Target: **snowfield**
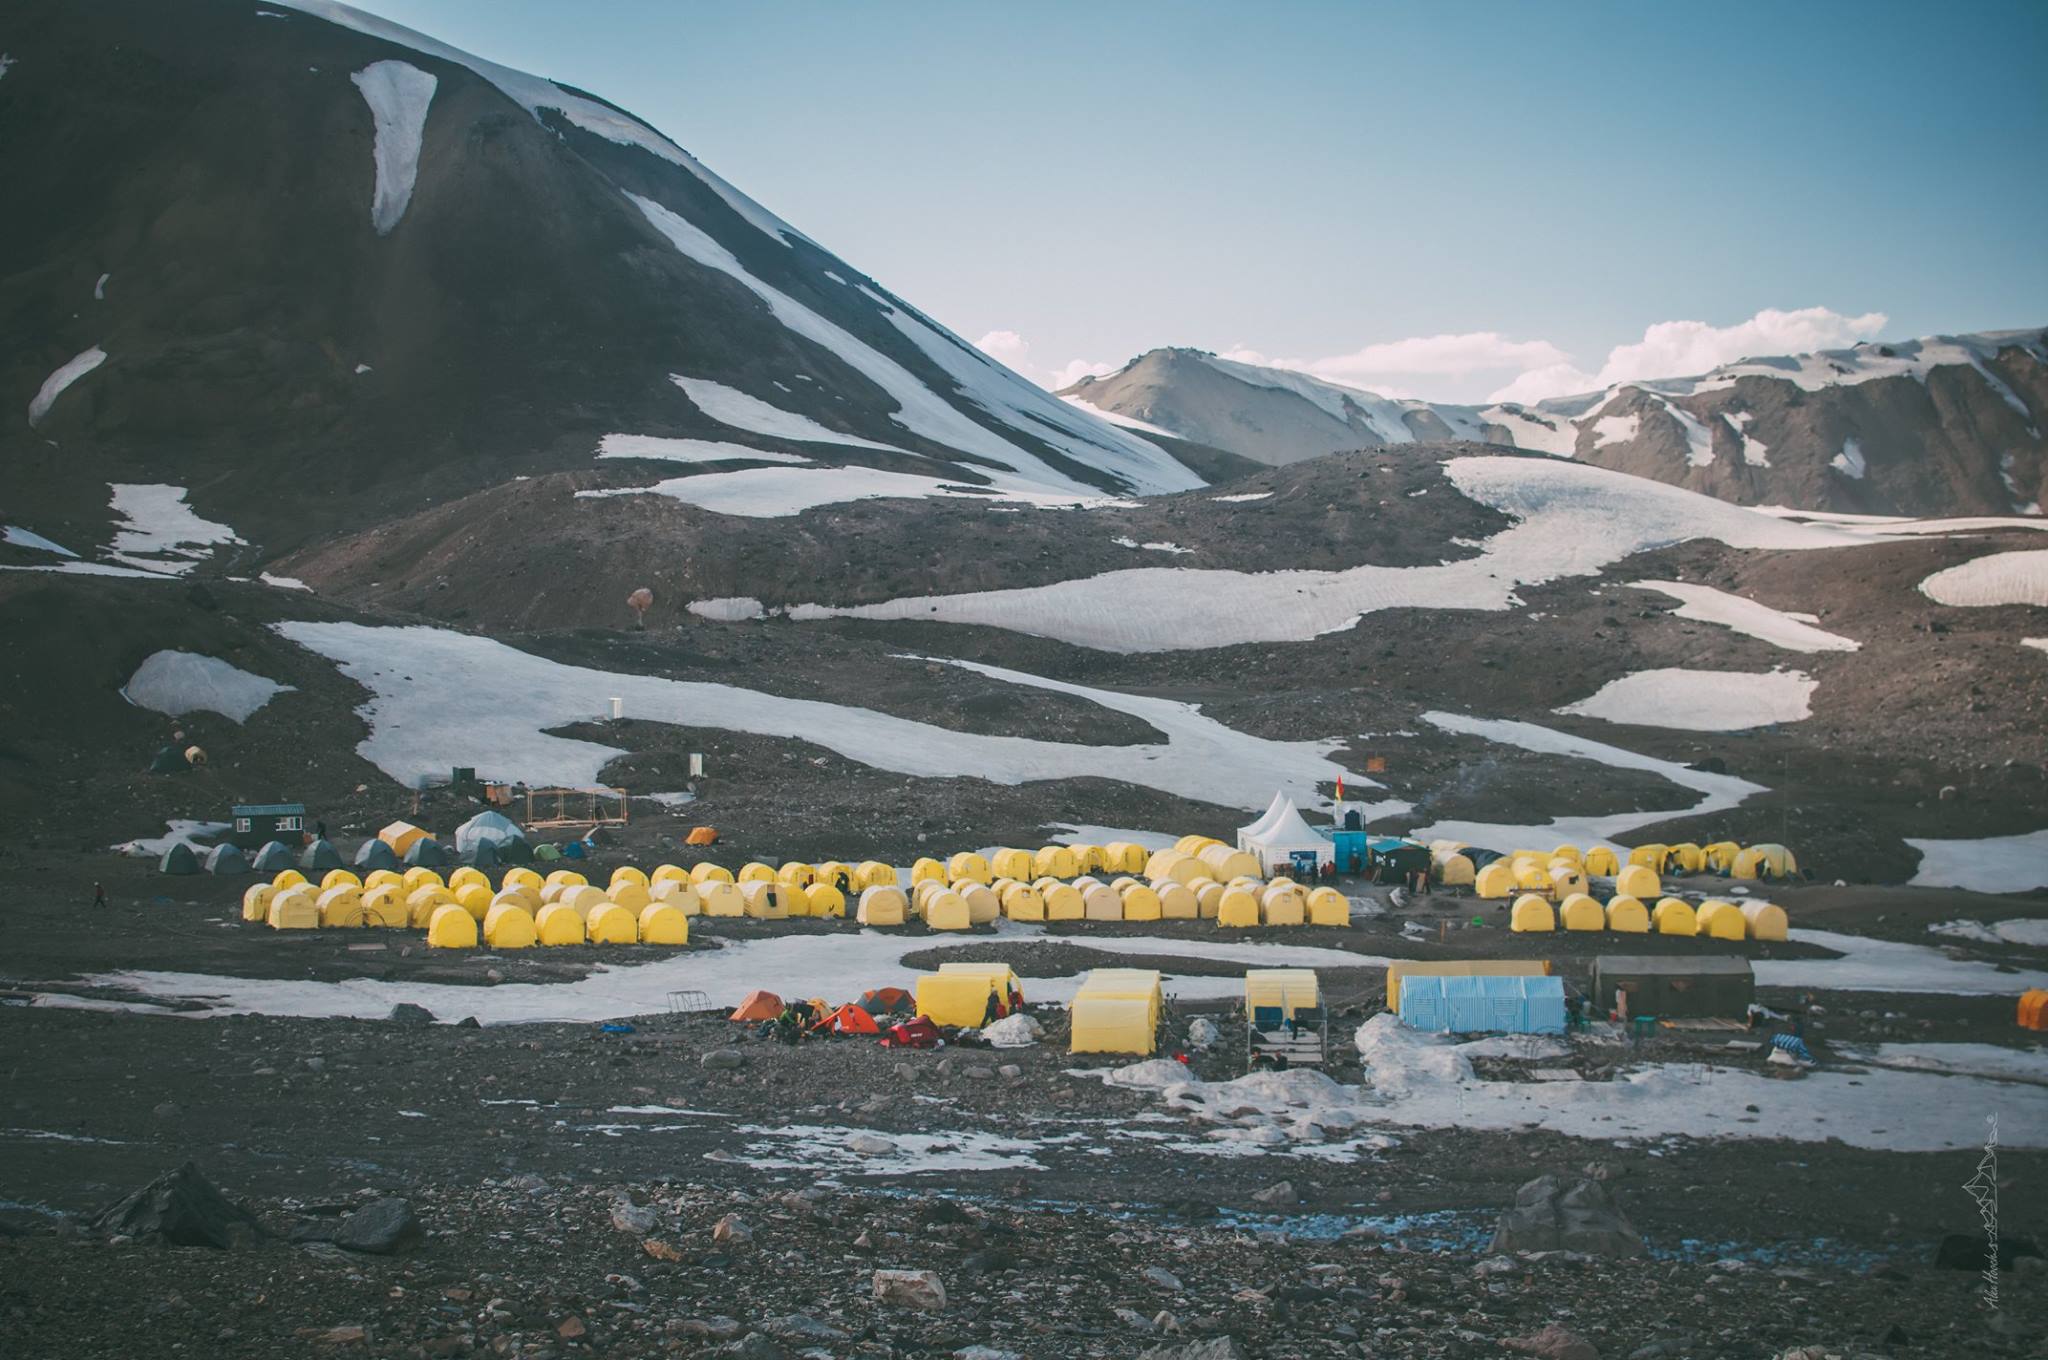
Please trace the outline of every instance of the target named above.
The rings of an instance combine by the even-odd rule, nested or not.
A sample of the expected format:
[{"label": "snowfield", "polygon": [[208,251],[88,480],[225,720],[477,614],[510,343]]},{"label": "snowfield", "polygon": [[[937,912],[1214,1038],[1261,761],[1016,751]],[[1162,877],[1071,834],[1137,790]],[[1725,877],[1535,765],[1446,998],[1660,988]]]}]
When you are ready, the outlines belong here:
[{"label": "snowfield", "polygon": [[1571,462],[1471,455],[1446,461],[1447,475],[1460,492],[1517,520],[1472,558],[1425,567],[1362,566],[1340,571],[1286,570],[1267,573],[1165,567],[1128,569],[1036,587],[900,599],[862,606],[804,605],[790,611],[793,618],[853,617],[987,625],[1109,651],[1134,652],[1209,648],[1257,642],[1298,641],[1350,627],[1367,613],[1394,608],[1504,610],[1513,607],[1518,586],[1593,574],[1636,552],[1695,539],[1718,539],[1732,547],[1785,550],[1839,547],[1875,540],[1830,527],[1794,524],[1675,487]]},{"label": "snowfield", "polygon": [[371,208],[372,226],[379,236],[388,235],[403,217],[413,192],[419,167],[425,121],[439,81],[435,76],[402,60],[386,60],[373,63],[349,77],[361,92],[373,115],[375,183]]},{"label": "snowfield", "polygon": [[173,716],[198,711],[211,711],[241,724],[278,694],[295,689],[239,668],[219,658],[177,650],[158,650],[143,661],[120,692],[133,705]]},{"label": "snowfield", "polygon": [[41,535],[20,526],[0,526],[0,540],[10,545],[53,554],[75,560],[79,554]]},{"label": "snowfield", "polygon": [[2017,893],[2048,886],[2048,829],[2020,835],[1973,839],[1905,839],[1908,845],[1921,852],[1922,858],[1911,884],[1919,886],[1958,887],[1986,893]]},{"label": "snowfield", "polygon": [[1930,575],[1918,588],[1928,597],[1944,605],[1967,607],[2014,605],[2048,606],[2048,550],[2037,549],[1990,554]]},{"label": "snowfield", "polygon": [[105,362],[109,355],[100,346],[96,345],[80,353],[59,367],[44,380],[28,407],[28,423],[32,429],[39,425],[62,394],[70,386]]},{"label": "snowfield", "polygon": [[[1020,488],[976,488],[967,483],[860,466],[795,468],[783,467],[744,469],[668,479],[649,486],[578,491],[576,499],[598,499],[637,495],[660,495],[721,514],[755,518],[787,517],[824,505],[871,499],[949,498],[1053,508],[1113,503],[1092,492],[1068,493],[1036,491]],[[709,450],[725,450],[717,460],[744,458],[802,463],[806,460],[742,449],[733,445],[703,445],[693,441],[660,441],[663,445],[692,444],[709,461]],[[608,454],[604,456],[672,456],[668,454]]]},{"label": "snowfield", "polygon": [[1677,617],[1721,625],[1784,649],[1805,653],[1860,650],[1860,642],[1817,628],[1813,616],[1787,613],[1708,586],[1672,581],[1639,581],[1630,584],[1630,588],[1655,591],[1681,601],[1681,607],[1671,612]]},{"label": "snowfield", "polygon": [[731,686],[601,671],[556,663],[485,638],[424,627],[371,627],[349,623],[286,622],[273,626],[281,635],[336,663],[374,696],[362,711],[372,732],[357,750],[394,779],[409,786],[452,764],[470,763],[533,784],[588,785],[622,749],[547,734],[550,729],[606,715],[610,696],[622,697],[627,717],[804,740],[871,767],[922,777],[977,777],[1004,784],[1095,776],[1174,792],[1209,803],[1248,809],[1264,808],[1278,787],[1308,807],[1318,804],[1317,785],[1340,777],[1361,790],[1377,786],[1329,759],[1336,742],[1270,740],[1242,734],[1203,716],[1194,705],[1079,686],[977,663],[951,662],[999,681],[1065,693],[1141,719],[1157,730],[1160,739],[1139,745],[1102,747],[955,731],[851,706],[774,696]]},{"label": "snowfield", "polygon": [[[692,439],[621,433],[610,433],[601,438],[598,458],[657,460],[691,464],[748,460],[788,464],[808,464],[810,459],[798,455],[756,449],[738,444]],[[623,490],[603,494],[626,494]]]},{"label": "snowfield", "polygon": [[1608,683],[1586,699],[1554,711],[1561,714],[1591,717],[1614,723],[1702,731],[1741,731],[1810,717],[1810,698],[1818,682],[1796,670],[1759,673],[1664,668],[1631,673]]},{"label": "snowfield", "polygon": [[[711,381],[671,375],[671,379],[707,417],[733,428],[778,439],[859,447],[916,456],[912,451],[834,431],[804,415],[788,411],[736,389]],[[782,460],[787,455],[759,455]]]},{"label": "snowfield", "polygon": [[1589,761],[1612,768],[1647,771],[1701,795],[1691,808],[1672,811],[1619,813],[1598,817],[1561,817],[1540,825],[1495,824],[1466,821],[1439,821],[1407,833],[1416,840],[1451,839],[1504,852],[1517,846],[1569,843],[1585,846],[1614,843],[1615,838],[1663,821],[1730,810],[1750,797],[1767,791],[1763,786],[1729,775],[1712,773],[1530,723],[1432,711],[1421,716],[1440,730],[1467,735],[1533,752]]},{"label": "snowfield", "polygon": [[187,490],[180,486],[161,484],[113,484],[110,506],[125,522],[117,530],[110,554],[116,561],[156,574],[182,575],[210,556],[214,547],[244,542],[229,527],[202,519],[186,502]]}]

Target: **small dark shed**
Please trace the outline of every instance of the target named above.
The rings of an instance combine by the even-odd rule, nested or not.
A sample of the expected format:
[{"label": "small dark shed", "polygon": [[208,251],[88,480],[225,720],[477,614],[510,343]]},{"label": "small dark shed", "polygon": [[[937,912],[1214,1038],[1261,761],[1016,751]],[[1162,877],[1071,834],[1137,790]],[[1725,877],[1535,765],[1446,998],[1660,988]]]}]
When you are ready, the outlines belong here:
[{"label": "small dark shed", "polygon": [[231,809],[232,827],[229,840],[246,850],[256,850],[273,840],[297,843],[304,831],[306,811],[302,803],[282,803],[265,805],[236,805]]},{"label": "small dark shed", "polygon": [[1594,1008],[1601,1013],[1619,1008],[1616,993],[1625,993],[1627,1015],[1666,1018],[1742,1018],[1754,997],[1754,972],[1748,959],[1722,956],[1599,956],[1594,960],[1591,986]]}]

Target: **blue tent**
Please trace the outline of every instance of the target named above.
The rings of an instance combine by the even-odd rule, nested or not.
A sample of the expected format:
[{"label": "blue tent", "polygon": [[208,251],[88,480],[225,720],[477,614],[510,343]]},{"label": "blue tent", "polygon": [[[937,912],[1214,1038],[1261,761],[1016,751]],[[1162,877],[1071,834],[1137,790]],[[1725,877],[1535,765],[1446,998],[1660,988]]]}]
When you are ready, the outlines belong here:
[{"label": "blue tent", "polygon": [[1420,1031],[1443,1033],[1564,1033],[1566,1020],[1562,978],[1554,976],[1521,977],[1503,976],[1404,976],[1401,983],[1400,1017],[1404,1025]]}]

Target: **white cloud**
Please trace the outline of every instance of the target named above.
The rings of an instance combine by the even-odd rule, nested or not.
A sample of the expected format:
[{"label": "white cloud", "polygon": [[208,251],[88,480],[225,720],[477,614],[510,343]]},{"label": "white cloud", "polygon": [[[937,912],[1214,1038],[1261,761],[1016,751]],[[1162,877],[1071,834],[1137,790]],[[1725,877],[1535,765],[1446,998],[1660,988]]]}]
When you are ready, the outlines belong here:
[{"label": "white cloud", "polygon": [[1613,347],[1599,372],[1588,374],[1565,362],[1531,369],[1491,395],[1490,400],[1531,401],[1599,389],[1621,382],[1701,375],[1721,365],[1749,358],[1841,348],[1878,336],[1890,318],[1883,311],[1849,316],[1821,306],[1787,311],[1765,308],[1747,320],[1723,327],[1687,320],[1655,323],[1646,328],[1641,341]]},{"label": "white cloud", "polygon": [[1406,396],[1414,378],[1458,379],[1480,374],[1509,372],[1564,363],[1569,356],[1548,340],[1516,341],[1491,331],[1433,335],[1370,344],[1349,353],[1319,358],[1273,358],[1241,344],[1220,352],[1221,357],[1245,363],[1300,372],[1332,382],[1393,396]]},{"label": "white cloud", "polygon": [[1050,391],[1055,391],[1073,384],[1085,376],[1102,376],[1116,371],[1116,365],[1097,361],[1073,359],[1058,367],[1049,369],[1039,366],[1031,357],[1031,345],[1021,334],[1013,330],[993,330],[984,335],[975,343],[982,352],[1034,383]]}]

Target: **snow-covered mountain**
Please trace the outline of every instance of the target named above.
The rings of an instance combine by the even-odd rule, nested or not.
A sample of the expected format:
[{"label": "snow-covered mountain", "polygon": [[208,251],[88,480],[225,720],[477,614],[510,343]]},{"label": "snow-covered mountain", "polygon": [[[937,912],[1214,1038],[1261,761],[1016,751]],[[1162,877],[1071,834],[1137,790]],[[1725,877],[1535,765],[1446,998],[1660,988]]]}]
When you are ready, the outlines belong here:
[{"label": "snow-covered mountain", "polygon": [[2048,497],[2048,331],[2025,330],[1930,338],[1794,356],[1748,359],[1697,377],[1623,383],[1598,392],[1535,403],[1467,406],[1392,399],[1291,371],[1247,365],[1188,348],[1152,350],[1113,375],[1083,380],[1060,395],[1142,430],[1211,444],[1272,465],[1340,450],[1451,437],[1479,439],[1615,468],[1747,504],[1776,504],[1815,510],[1896,514],[2034,514]]},{"label": "snow-covered mountain", "polygon": [[230,524],[256,556],[331,530],[537,473],[583,469],[613,488],[767,463],[785,483],[923,494],[958,486],[1038,500],[1189,489],[1203,480],[1157,443],[1059,401],[1001,366],[735,189],[658,130],[599,98],[497,65],[331,0],[24,0],[6,18],[0,149],[0,308],[9,336],[0,365],[0,512],[9,524],[87,552],[121,532],[116,486],[176,486],[202,520]]}]

